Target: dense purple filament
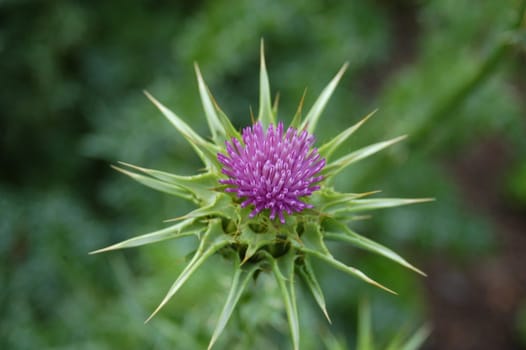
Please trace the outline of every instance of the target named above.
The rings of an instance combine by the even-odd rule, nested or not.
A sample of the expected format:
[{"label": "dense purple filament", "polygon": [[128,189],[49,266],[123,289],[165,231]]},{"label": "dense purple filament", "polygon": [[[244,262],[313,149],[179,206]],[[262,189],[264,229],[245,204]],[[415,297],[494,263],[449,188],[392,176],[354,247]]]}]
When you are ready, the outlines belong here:
[{"label": "dense purple filament", "polygon": [[319,173],[325,165],[325,159],[321,158],[316,148],[312,148],[315,138],[306,131],[298,131],[290,126],[284,135],[283,123],[279,122],[276,128],[272,123],[265,132],[259,121],[251,127],[245,128],[242,133],[243,144],[237,138],[233,138],[229,141],[225,142],[227,155],[219,153],[217,158],[224,166],[222,172],[229,177],[220,181],[221,184],[230,185],[225,191],[230,192],[235,192],[239,198],[244,198],[241,207],[253,205],[254,209],[249,216],[253,217],[265,209],[269,209],[271,220],[278,216],[281,223],[285,223],[284,213],[291,214],[313,206],[300,200],[301,197],[309,196],[321,187],[317,183],[324,178]]}]

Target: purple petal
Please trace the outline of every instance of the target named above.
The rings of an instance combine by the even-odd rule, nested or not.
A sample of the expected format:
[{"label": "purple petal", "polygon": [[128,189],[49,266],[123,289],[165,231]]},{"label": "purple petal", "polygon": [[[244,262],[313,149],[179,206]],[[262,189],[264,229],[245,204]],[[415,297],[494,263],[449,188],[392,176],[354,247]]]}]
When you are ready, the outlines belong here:
[{"label": "purple petal", "polygon": [[226,154],[218,153],[218,161],[224,166],[221,172],[229,178],[218,181],[222,184],[230,186],[224,191],[236,193],[239,198],[243,198],[242,207],[253,204],[254,208],[249,217],[254,217],[265,209],[269,209],[269,219],[274,220],[277,216],[281,223],[285,223],[284,213],[290,215],[313,206],[302,201],[301,198],[309,196],[321,187],[318,184],[323,178],[319,173],[325,166],[325,159],[321,158],[316,148],[312,148],[315,138],[306,131],[299,131],[291,127],[284,132],[283,122],[279,122],[277,126],[270,124],[265,132],[262,126],[259,122],[250,127],[244,128],[242,132],[242,142],[235,138],[226,142]]}]

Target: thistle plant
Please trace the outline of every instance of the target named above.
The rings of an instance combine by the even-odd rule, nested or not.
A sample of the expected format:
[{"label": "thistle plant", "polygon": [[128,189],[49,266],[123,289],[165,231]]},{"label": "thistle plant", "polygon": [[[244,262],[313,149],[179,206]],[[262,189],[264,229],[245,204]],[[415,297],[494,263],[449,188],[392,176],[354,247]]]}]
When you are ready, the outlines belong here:
[{"label": "thistle plant", "polygon": [[392,250],[357,233],[348,226],[358,212],[422,202],[429,199],[364,198],[374,193],[340,193],[331,186],[332,179],[345,168],[400,141],[405,137],[375,143],[337,158],[332,156],[374,112],[319,147],[315,146],[315,132],[322,113],[346,68],[345,64],[324,89],[303,119],[302,114],[303,99],[287,129],[282,121],[277,121],[277,105],[272,103],[262,43],[261,50],[259,109],[257,119],[239,133],[212,97],[196,64],[195,66],[200,96],[211,134],[210,140],[200,136],[177,115],[146,92],[147,96],[190,144],[204,164],[204,171],[194,176],[183,176],[124,163],[115,168],[146,186],[192,201],[197,208],[176,220],[171,226],[106,247],[93,253],[140,246],[165,240],[191,236],[198,237],[199,245],[193,256],[147,321],[157,314],[207,259],[218,254],[233,261],[235,266],[229,291],[209,344],[209,350],[223,331],[243,292],[252,285],[248,282],[263,272],[273,275],[281,295],[288,322],[293,349],[300,349],[300,336],[295,287],[296,278],[302,279],[326,318],[330,321],[323,292],[312,267],[312,260],[318,260],[376,287],[395,293],[356,268],[345,264],[334,257],[326,246],[326,241],[337,241],[381,255],[420,274],[424,274]]}]

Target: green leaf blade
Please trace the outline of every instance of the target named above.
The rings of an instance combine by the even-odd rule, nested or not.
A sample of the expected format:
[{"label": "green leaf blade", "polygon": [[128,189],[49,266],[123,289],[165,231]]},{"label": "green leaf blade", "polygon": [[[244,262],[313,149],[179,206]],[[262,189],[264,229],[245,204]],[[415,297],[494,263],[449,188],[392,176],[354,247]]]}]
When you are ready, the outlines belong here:
[{"label": "green leaf blade", "polygon": [[176,184],[170,183],[153,178],[149,176],[146,176],[123,169],[116,166],[111,166],[116,170],[130,177],[134,180],[148,187],[152,188],[156,190],[170,194],[183,198],[190,200],[192,199],[191,193],[190,193]]},{"label": "green leaf blade", "polygon": [[216,145],[212,144],[205,140],[200,136],[185,122],[173,112],[162,104],[146,91],[145,94],[150,100],[183,136],[190,144],[194,149],[205,165],[209,169],[213,168],[220,169],[216,156],[219,150]]},{"label": "green leaf blade", "polygon": [[218,146],[219,145],[226,140],[226,133],[224,128],[216,112],[216,109],[212,100],[210,92],[202,76],[198,65],[194,62],[194,67],[198,83],[198,87],[201,100],[205,114],[210,130],[212,134],[212,138]]},{"label": "green leaf blade", "polygon": [[229,293],[218,320],[207,349],[211,350],[212,348],[223,331],[233,312],[243,292],[254,273],[259,267],[258,263],[246,272],[240,266],[240,262],[238,257],[236,254],[235,269],[234,276],[233,276]]},{"label": "green leaf blade", "polygon": [[200,242],[199,246],[191,260],[183,270],[171,287],[161,302],[151,315],[146,319],[145,323],[149,322],[167,303],[185,283],[197,270],[203,263],[215,253],[229,243],[229,240],[223,237],[220,239],[216,239],[222,232],[220,220],[215,219],[210,223],[209,228]]},{"label": "green leaf blade", "polygon": [[307,90],[305,89],[302,96],[299,104],[290,124],[290,127],[292,127],[296,129],[300,129],[302,112],[305,98],[306,96]]},{"label": "green leaf blade", "polygon": [[319,153],[327,159],[331,156],[333,152],[337,150],[341,145],[344,142],[355,132],[372,116],[378,111],[374,109],[374,111],[370,113],[358,122],[342,132],[326,143],[319,148]]},{"label": "green leaf blade", "polygon": [[322,212],[329,213],[335,213],[344,210],[348,207],[349,203],[357,199],[366,197],[375,194],[379,193],[379,191],[373,191],[361,193],[343,193],[331,190],[325,190],[313,196],[318,202],[318,206]]},{"label": "green leaf blade", "polygon": [[351,164],[368,157],[406,138],[406,136],[401,136],[396,138],[389,140],[373,144],[360,149],[342,157],[330,163],[324,168],[323,172],[329,176],[333,176],[335,175]]},{"label": "green leaf blade", "polygon": [[198,234],[204,230],[203,224],[191,222],[194,220],[186,220],[179,223],[157,231],[138,236],[101,249],[90,252],[90,254],[95,254],[115,250],[136,247],[155,243],[173,238],[178,238]]},{"label": "green leaf blade", "polygon": [[403,339],[405,335],[403,334],[397,334],[389,343],[386,348],[388,350],[419,350],[428,338],[431,332],[431,328],[427,325],[423,325],[418,329],[409,338],[404,341]]},{"label": "green leaf blade", "polygon": [[270,85],[267,71],[266,66],[264,54],[264,43],[261,39],[260,52],[260,83],[259,106],[258,119],[262,124],[265,129],[271,124],[275,124],[275,119],[272,106],[271,100]]},{"label": "green leaf blade", "polygon": [[310,259],[306,258],[303,262],[297,269],[300,275],[308,287],[316,302],[322,311],[328,322],[332,323],[329,315],[327,311],[325,299],[323,292],[318,282],[310,263]]},{"label": "green leaf blade", "polygon": [[315,102],[307,114],[303,122],[301,123],[300,130],[306,129],[310,134],[314,134],[317,124],[322,113],[324,109],[329,100],[348,66],[348,63],[345,63],[334,77],[329,83],[322,91],[320,95]]},{"label": "green leaf blade", "polygon": [[427,339],[431,333],[431,330],[429,326],[425,325],[424,325],[418,329],[404,344],[400,346],[399,350],[415,350],[420,349]]},{"label": "green leaf blade", "polygon": [[[355,199],[349,202],[347,206],[340,211],[351,212],[357,212],[374,210],[388,208],[403,206],[434,201],[434,198],[377,198],[373,199]],[[328,211],[334,214],[334,211]]]},{"label": "green leaf blade", "polygon": [[[289,325],[292,340],[293,350],[300,350],[300,341],[299,320],[294,287],[294,261],[295,257],[292,252],[289,251],[288,256],[279,258],[285,266],[288,271],[287,277],[284,276],[275,258],[269,255],[272,271],[278,284],[284,303]],[[289,283],[287,284],[287,279]]]},{"label": "green leaf blade", "polygon": [[[235,128],[226,114],[221,110],[219,106],[215,102],[215,107],[219,118],[225,130],[227,139],[230,140],[233,138],[237,138],[239,140],[243,139],[242,138],[240,132]],[[221,145],[217,145],[222,147],[224,146],[222,143]]]},{"label": "green leaf blade", "polygon": [[359,303],[358,322],[358,328],[357,341],[356,350],[374,350],[372,327],[371,313],[370,306],[368,301],[364,299]]},{"label": "green leaf blade", "polygon": [[315,257],[325,262],[339,270],[345,272],[366,282],[367,283],[384,290],[390,293],[397,295],[397,293],[374,280],[358,269],[347,265],[333,258],[331,255],[323,254],[317,251],[306,248],[301,249],[305,253]]},{"label": "green leaf blade", "polygon": [[421,275],[426,276],[426,274],[408,262],[398,254],[390,249],[374,241],[360,235],[350,230],[346,230],[347,234],[326,233],[325,237],[328,239],[333,240],[343,241],[352,245],[359,248],[367,250],[382,256],[403,266]]},{"label": "green leaf blade", "polygon": [[[215,188],[218,184],[218,179],[216,175],[209,172],[191,176],[183,176],[157,170],[146,168],[123,162],[119,162],[119,164],[143,173],[162,182],[157,184],[160,186],[167,186],[172,190],[172,186],[180,191],[183,197],[189,199],[193,197],[203,202],[208,202],[216,196]],[[136,172],[131,174],[126,170],[116,167],[116,170],[123,172],[128,176],[137,176]]]}]

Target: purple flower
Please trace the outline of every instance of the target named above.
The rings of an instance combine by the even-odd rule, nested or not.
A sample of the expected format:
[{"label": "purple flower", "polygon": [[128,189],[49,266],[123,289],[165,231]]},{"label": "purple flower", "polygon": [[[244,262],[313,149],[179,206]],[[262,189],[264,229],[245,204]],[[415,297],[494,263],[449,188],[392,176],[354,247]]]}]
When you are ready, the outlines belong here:
[{"label": "purple flower", "polygon": [[249,217],[253,217],[264,209],[268,209],[272,220],[278,215],[281,223],[285,223],[284,213],[290,214],[301,211],[306,208],[313,208],[310,204],[303,202],[300,198],[308,196],[321,187],[315,184],[324,179],[319,173],[325,165],[325,159],[321,158],[316,148],[312,148],[315,138],[304,130],[300,132],[294,128],[289,127],[284,135],[283,122],[278,123],[277,127],[271,124],[265,132],[261,123],[256,124],[243,130],[242,136],[243,144],[236,138],[225,142],[228,155],[218,154],[218,159],[224,166],[222,172],[229,177],[220,181],[221,184],[230,185],[225,191],[230,192],[235,192],[239,198],[245,198],[241,206],[255,205]]}]

